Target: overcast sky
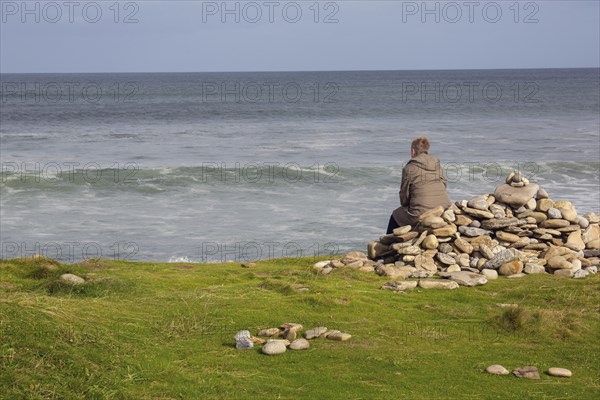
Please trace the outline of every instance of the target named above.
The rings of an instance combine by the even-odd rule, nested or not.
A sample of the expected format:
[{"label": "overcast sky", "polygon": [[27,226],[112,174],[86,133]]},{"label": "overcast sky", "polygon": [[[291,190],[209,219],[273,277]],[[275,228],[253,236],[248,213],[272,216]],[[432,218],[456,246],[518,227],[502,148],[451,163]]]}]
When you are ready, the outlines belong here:
[{"label": "overcast sky", "polygon": [[227,2],[224,8],[222,1],[120,1],[116,7],[116,1],[33,1],[29,2],[1,0],[0,53],[0,72],[160,72],[203,71],[370,70],[513,68],[600,67],[600,10],[598,1],[519,1],[485,1],[429,2],[391,1],[237,1]]}]

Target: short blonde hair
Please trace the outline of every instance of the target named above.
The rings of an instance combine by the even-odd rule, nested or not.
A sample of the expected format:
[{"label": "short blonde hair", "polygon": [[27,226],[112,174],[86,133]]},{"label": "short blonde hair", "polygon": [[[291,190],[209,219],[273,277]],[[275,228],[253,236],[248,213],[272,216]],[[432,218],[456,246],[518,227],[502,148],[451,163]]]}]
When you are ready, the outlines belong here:
[{"label": "short blonde hair", "polygon": [[424,153],[428,153],[430,146],[430,144],[428,138],[424,136],[421,136],[416,138],[412,141],[411,148],[415,150],[416,155],[418,155]]}]

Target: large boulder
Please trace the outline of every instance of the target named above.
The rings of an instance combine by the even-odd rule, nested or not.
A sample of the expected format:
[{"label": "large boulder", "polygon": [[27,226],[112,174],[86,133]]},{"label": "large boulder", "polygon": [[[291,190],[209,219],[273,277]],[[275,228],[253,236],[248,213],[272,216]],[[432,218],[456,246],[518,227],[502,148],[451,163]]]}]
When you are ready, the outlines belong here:
[{"label": "large boulder", "polygon": [[494,193],[494,196],[498,202],[508,204],[514,207],[519,207],[523,206],[531,199],[535,197],[539,189],[539,185],[532,183],[529,184],[521,187],[515,187],[508,184],[502,184],[497,187]]}]

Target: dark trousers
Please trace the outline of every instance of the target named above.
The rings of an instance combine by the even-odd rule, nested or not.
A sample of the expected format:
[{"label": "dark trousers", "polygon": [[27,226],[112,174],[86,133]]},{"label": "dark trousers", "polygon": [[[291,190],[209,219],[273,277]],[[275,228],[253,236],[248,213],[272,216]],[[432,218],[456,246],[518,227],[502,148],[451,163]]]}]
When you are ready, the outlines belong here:
[{"label": "dark trousers", "polygon": [[391,215],[390,218],[388,225],[387,232],[387,234],[389,234],[393,233],[393,230],[399,227],[393,215]]}]

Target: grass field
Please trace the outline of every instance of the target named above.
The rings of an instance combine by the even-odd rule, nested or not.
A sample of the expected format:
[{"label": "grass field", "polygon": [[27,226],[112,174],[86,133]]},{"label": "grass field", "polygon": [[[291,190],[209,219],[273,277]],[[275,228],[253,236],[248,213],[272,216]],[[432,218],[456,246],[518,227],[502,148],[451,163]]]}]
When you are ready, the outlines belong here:
[{"label": "grass field", "polygon": [[[444,399],[600,399],[600,274],[581,280],[535,275],[513,280],[501,278],[483,286],[446,291],[416,289],[404,295],[378,289],[387,278],[351,270],[337,270],[326,276],[317,276],[310,270],[315,258],[260,260],[255,268],[245,269],[238,264],[181,264],[90,260],[81,264],[58,264],[58,270],[47,271],[48,259],[0,260],[0,399]],[[233,337],[238,330],[249,329],[254,335],[258,329],[278,326],[285,322],[298,322],[308,329],[321,325],[353,334],[348,342],[314,339],[309,349],[269,357],[260,353],[260,345],[248,351],[235,350]],[[485,374],[485,366],[502,363],[508,370],[533,364],[542,372],[551,367],[563,367],[572,370],[573,378],[554,378],[542,373],[541,381]],[[88,283],[77,288],[59,284],[56,277],[67,271],[87,277]],[[496,303],[515,303],[518,308],[502,308]]]}]

